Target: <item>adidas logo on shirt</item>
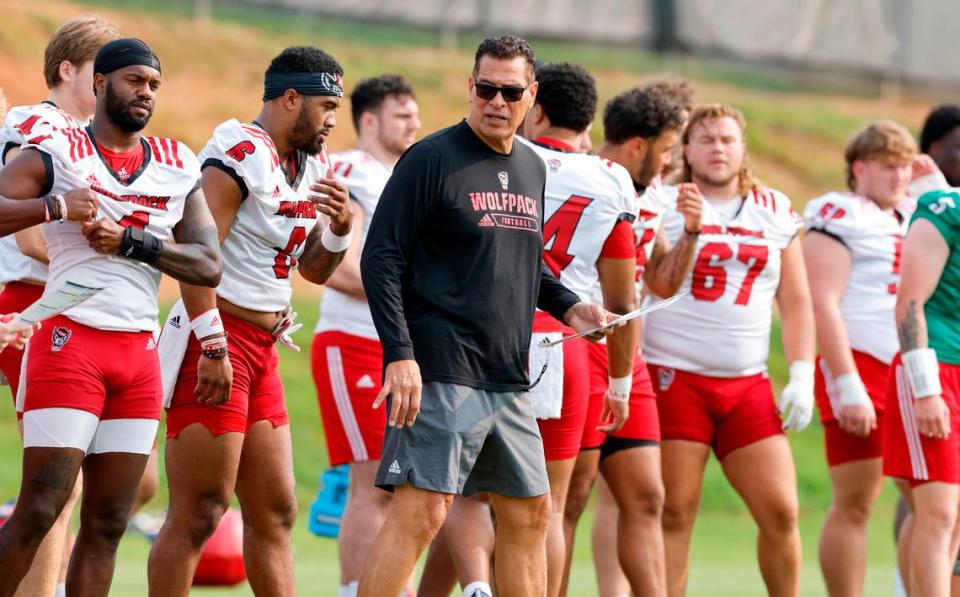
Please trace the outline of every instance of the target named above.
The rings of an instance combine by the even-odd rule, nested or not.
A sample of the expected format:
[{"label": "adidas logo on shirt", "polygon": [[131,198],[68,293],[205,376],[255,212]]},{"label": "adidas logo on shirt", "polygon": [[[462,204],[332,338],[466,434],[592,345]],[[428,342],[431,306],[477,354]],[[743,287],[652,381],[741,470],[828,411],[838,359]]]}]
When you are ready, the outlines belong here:
[{"label": "adidas logo on shirt", "polygon": [[489,213],[486,213],[481,219],[478,224],[481,227],[491,227],[496,225]]},{"label": "adidas logo on shirt", "polygon": [[356,382],[356,388],[361,389],[370,389],[375,387],[375,384],[372,378],[367,373]]},{"label": "adidas logo on shirt", "polygon": [[396,474],[400,474],[403,472],[402,471],[399,464],[397,460],[394,460],[391,464],[388,470],[389,473]]}]

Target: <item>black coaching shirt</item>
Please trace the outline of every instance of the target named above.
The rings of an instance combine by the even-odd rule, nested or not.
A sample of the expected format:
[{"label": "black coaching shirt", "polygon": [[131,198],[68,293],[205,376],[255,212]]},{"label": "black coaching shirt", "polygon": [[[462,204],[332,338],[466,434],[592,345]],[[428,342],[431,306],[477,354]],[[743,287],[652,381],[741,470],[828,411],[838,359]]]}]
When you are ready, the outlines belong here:
[{"label": "black coaching shirt", "polygon": [[382,194],[370,225],[361,260],[362,278],[372,316],[383,347],[384,364],[403,359],[416,359],[424,381],[440,381],[493,391],[520,391],[529,385],[526,368],[535,306],[559,318],[580,299],[554,277],[542,262],[543,196],[546,176],[543,161],[528,147],[516,141],[511,154],[501,154],[488,147],[464,121],[415,143],[400,159]]}]

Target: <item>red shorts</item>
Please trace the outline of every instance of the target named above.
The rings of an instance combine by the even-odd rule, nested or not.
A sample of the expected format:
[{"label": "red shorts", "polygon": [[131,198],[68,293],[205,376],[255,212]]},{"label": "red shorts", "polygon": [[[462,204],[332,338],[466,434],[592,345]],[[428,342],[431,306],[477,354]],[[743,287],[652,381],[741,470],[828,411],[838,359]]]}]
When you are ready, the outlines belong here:
[{"label": "red shorts", "polygon": [[860,460],[882,457],[883,417],[886,400],[887,382],[890,366],[868,354],[854,350],[852,353],[857,370],[870,397],[877,415],[877,429],[864,438],[858,437],[841,430],[834,414],[839,411],[839,395],[826,361],[818,356],[815,377],[815,396],[820,414],[820,418],[825,430],[825,444],[827,460],[830,467]]},{"label": "red shorts", "polygon": [[589,386],[588,347],[590,343],[582,338],[577,338],[563,343],[563,399],[560,419],[537,419],[543,443],[546,461],[568,460],[576,457],[579,452],[586,419],[588,414]]},{"label": "red shorts", "polygon": [[380,459],[387,420],[387,409],[385,405],[373,410],[372,405],[382,386],[383,356],[379,341],[335,331],[326,331],[315,335],[312,347],[312,371],[317,390],[321,418],[323,423],[330,466]]},{"label": "red shorts", "polygon": [[590,394],[589,408],[581,442],[581,449],[594,449],[600,447],[607,437],[657,442],[661,439],[659,418],[657,410],[656,397],[647,367],[642,355],[639,351],[634,359],[630,400],[629,417],[623,427],[617,432],[609,435],[595,429],[600,423],[604,397],[607,391],[609,374],[606,344],[589,344]]},{"label": "red shorts", "polygon": [[75,322],[64,316],[56,316],[44,322],[43,328],[30,340],[26,371],[25,398],[22,412],[48,408],[69,408],[90,412],[102,420],[121,419],[159,419],[162,411],[162,388],[159,362],[153,333],[148,331],[128,332],[98,330]]},{"label": "red shorts", "polygon": [[956,484],[960,483],[960,365],[940,363],[940,379],[943,391],[942,396],[950,411],[951,433],[946,439],[932,439],[919,434],[915,419],[914,399],[901,364],[901,358],[898,354],[892,363],[888,386],[886,417],[883,444],[883,471],[885,475],[907,479],[914,485],[934,481]]},{"label": "red shorts", "polygon": [[687,440],[710,445],[720,461],[732,451],[772,436],[783,434],[781,421],[776,408],[773,391],[768,375],[764,372],[744,377],[724,378],[706,376],[666,367],[649,365],[656,392],[663,440]]},{"label": "red shorts", "polygon": [[278,369],[279,358],[274,337],[269,333],[237,317],[221,312],[223,323],[229,339],[229,353],[233,374],[233,383],[229,400],[219,405],[200,404],[195,394],[200,346],[195,336],[191,335],[167,413],[167,438],[176,438],[185,427],[199,422],[215,436],[230,432],[246,433],[257,421],[268,420],[275,427],[288,424],[283,388]]},{"label": "red shorts", "polygon": [[[7,283],[0,295],[0,314],[6,314],[16,312],[21,312],[27,307],[41,297],[44,290],[43,285],[13,281]],[[8,381],[14,403],[16,400],[17,388],[19,384],[22,359],[25,352],[8,347],[0,352],[0,370]]]}]

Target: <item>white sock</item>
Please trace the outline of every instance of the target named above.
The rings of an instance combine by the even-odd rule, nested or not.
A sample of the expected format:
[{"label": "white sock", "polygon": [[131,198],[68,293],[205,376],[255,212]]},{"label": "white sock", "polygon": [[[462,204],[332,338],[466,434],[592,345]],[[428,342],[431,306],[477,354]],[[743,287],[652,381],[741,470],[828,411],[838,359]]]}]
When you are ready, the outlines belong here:
[{"label": "white sock", "polygon": [[66,583],[62,582],[57,584],[55,592],[55,597],[65,597],[66,595],[65,584]]},{"label": "white sock", "polygon": [[338,597],[356,597],[358,588],[359,581],[353,581],[346,585],[340,585],[338,593]]},{"label": "white sock", "polygon": [[906,587],[905,587],[902,576],[898,567],[895,570],[895,576],[894,597],[906,597],[907,595]]},{"label": "white sock", "polygon": [[463,597],[492,597],[492,589],[488,583],[481,581],[475,581],[468,584],[463,591]]}]

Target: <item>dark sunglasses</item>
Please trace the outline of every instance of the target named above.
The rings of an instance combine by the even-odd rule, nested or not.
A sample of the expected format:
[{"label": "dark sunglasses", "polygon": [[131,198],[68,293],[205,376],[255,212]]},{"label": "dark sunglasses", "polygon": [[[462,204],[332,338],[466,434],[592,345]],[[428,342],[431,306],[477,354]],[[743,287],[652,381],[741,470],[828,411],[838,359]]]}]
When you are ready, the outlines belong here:
[{"label": "dark sunglasses", "polygon": [[475,90],[478,97],[486,101],[493,100],[499,92],[506,102],[516,102],[520,100],[528,87],[504,86],[497,86],[487,83],[475,82]]}]

